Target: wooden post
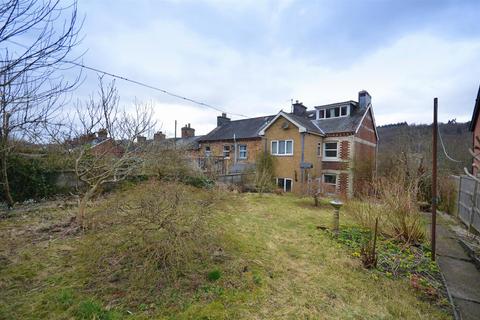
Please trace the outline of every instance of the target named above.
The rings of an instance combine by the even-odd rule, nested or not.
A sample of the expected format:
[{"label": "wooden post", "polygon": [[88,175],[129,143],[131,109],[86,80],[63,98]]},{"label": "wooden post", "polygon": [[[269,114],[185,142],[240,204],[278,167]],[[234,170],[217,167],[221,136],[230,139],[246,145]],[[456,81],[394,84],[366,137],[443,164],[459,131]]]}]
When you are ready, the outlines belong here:
[{"label": "wooden post", "polygon": [[468,231],[471,232],[472,232],[472,227],[474,214],[476,214],[477,202],[478,183],[476,179],[473,179],[474,183],[475,183],[473,192],[473,196],[470,210],[470,214],[468,227]]},{"label": "wooden post", "polygon": [[432,160],[432,210],[431,233],[431,258],[434,262],[436,258],[436,224],[437,202],[437,146],[438,124],[438,98],[434,98],[433,126],[433,133]]}]

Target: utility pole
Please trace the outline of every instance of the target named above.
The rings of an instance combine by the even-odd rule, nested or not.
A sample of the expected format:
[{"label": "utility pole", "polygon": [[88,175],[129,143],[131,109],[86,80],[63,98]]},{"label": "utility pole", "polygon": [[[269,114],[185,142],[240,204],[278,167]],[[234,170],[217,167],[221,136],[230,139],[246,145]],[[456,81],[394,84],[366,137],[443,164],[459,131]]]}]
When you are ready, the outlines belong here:
[{"label": "utility pole", "polygon": [[436,224],[437,202],[437,146],[438,124],[438,119],[437,121],[438,113],[438,98],[434,98],[433,126],[433,140],[432,151],[432,210],[431,233],[431,258],[434,262],[436,258]]},{"label": "utility pole", "polygon": [[175,127],[174,132],[175,130],[174,135],[174,149],[176,149],[177,139],[177,120],[175,120]]}]

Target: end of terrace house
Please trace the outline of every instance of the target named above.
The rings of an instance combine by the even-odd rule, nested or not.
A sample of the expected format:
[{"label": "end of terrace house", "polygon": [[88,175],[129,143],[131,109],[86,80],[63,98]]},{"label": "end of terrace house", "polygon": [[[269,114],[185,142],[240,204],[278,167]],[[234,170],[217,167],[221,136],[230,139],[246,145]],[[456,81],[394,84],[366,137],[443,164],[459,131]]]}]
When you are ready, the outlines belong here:
[{"label": "end of terrace house", "polygon": [[300,102],[293,103],[291,112],[280,111],[275,115],[231,121],[225,113],[217,118],[217,127],[199,139],[199,156],[209,156],[224,157],[229,172],[238,172],[255,165],[256,155],[265,150],[275,157],[275,174],[277,186],[286,192],[307,193],[313,187],[318,187],[325,193],[350,196],[364,188],[363,184],[373,174],[376,166],[376,160],[378,137],[373,111],[370,94],[364,90],[359,92],[357,101],[352,100],[324,105],[315,106],[310,110]]}]

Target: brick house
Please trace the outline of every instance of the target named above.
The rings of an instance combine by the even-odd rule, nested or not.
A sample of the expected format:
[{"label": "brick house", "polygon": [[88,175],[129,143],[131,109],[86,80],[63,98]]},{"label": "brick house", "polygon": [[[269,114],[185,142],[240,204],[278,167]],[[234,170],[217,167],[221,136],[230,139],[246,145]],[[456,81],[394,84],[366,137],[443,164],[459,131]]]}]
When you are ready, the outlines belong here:
[{"label": "brick house", "polygon": [[[480,124],[478,120],[480,111],[480,87],[479,87],[472,117],[469,128],[472,133],[472,149],[476,153],[480,152],[480,142],[476,140],[476,136],[480,138]],[[480,166],[480,162],[476,159],[474,157],[472,165],[472,172],[476,177],[478,173],[478,167]]]},{"label": "brick house", "polygon": [[222,156],[229,160],[232,172],[253,165],[257,154],[265,149],[276,158],[275,173],[277,186],[286,192],[305,193],[317,186],[326,193],[352,196],[356,190],[360,190],[364,182],[373,175],[375,169],[378,137],[371,102],[371,97],[367,91],[360,91],[357,101],[348,101],[318,106],[310,110],[298,101],[292,105],[292,113],[281,111],[276,115],[232,121],[224,114],[217,118],[217,127],[199,140],[201,155],[212,156]]},{"label": "brick house", "polygon": [[263,138],[267,150],[278,159],[276,166],[277,185],[285,191],[292,191],[298,193],[308,192],[310,188],[318,186],[326,193],[338,194],[351,197],[374,172],[378,139],[371,102],[371,96],[365,91],[360,91],[358,101],[350,101],[318,106],[308,111],[304,105],[298,102],[294,103],[292,113],[279,112],[260,132]]}]

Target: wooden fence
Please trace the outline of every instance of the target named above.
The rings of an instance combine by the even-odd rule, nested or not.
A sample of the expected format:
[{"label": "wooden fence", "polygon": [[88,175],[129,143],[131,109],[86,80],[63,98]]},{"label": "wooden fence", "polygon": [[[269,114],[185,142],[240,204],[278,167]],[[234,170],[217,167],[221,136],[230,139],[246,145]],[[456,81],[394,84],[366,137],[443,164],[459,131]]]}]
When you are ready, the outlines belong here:
[{"label": "wooden fence", "polygon": [[461,221],[472,231],[473,228],[477,233],[480,232],[480,184],[474,179],[465,175],[457,177],[459,186],[458,193],[458,216]]}]

